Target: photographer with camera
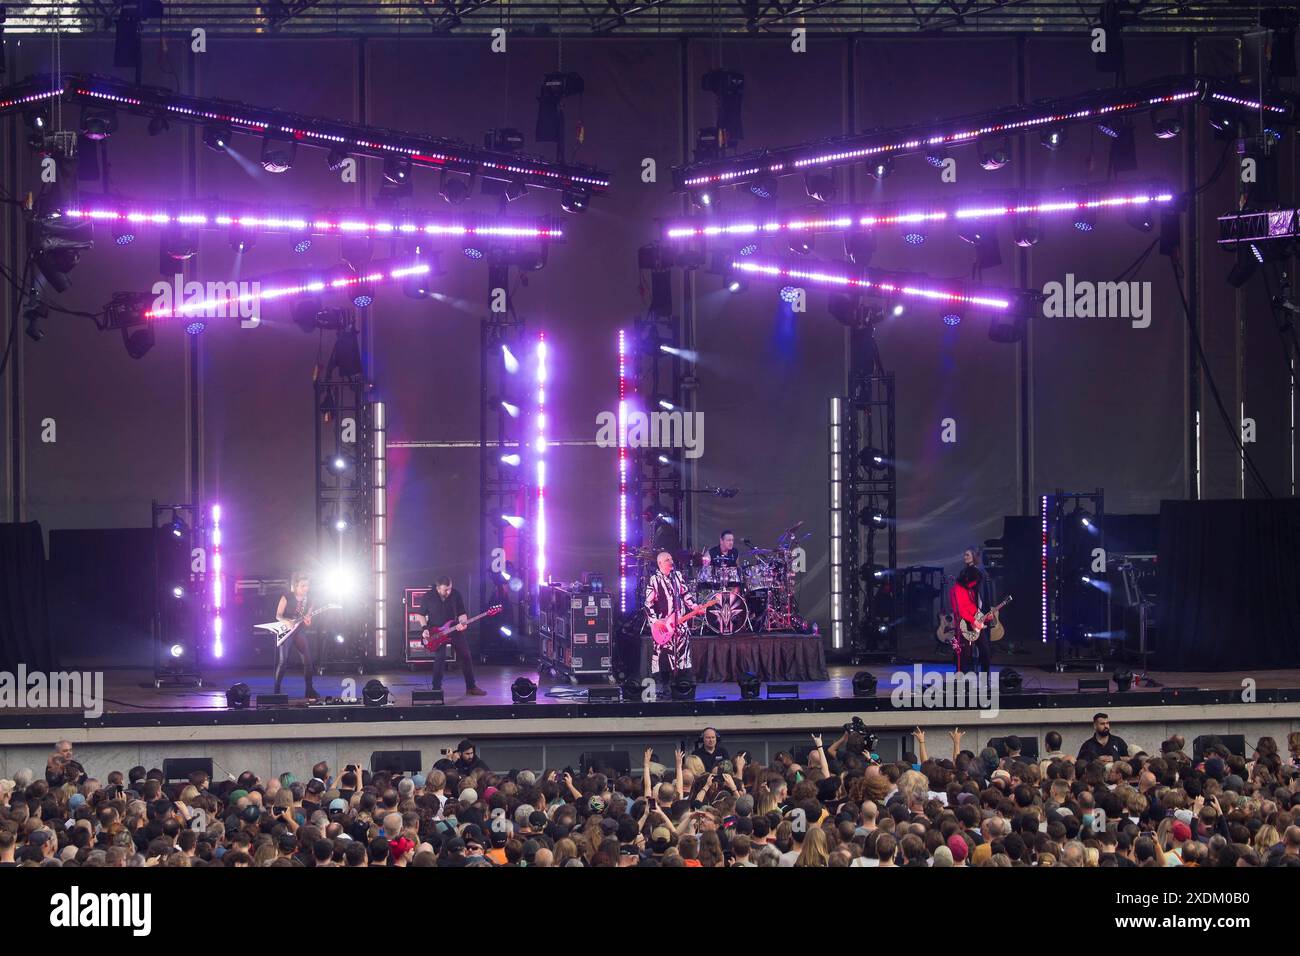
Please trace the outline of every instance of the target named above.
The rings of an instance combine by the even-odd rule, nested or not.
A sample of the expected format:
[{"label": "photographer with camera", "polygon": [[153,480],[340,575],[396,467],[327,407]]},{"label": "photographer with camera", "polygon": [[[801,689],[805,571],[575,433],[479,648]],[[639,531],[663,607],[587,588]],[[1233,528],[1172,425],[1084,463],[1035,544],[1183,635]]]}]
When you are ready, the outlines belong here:
[{"label": "photographer with camera", "polygon": [[879,755],[874,752],[878,742],[878,736],[869,730],[860,716],[854,716],[849,722],[843,725],[841,737],[828,748],[826,755],[839,761],[849,756],[857,757],[868,764],[880,764]]}]

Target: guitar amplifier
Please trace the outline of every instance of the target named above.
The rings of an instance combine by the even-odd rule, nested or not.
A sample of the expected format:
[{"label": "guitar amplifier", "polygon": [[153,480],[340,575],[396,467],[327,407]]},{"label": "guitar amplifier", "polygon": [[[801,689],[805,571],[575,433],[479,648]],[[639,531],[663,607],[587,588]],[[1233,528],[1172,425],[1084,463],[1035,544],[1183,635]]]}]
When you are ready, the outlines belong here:
[{"label": "guitar amplifier", "polygon": [[614,595],[601,591],[581,591],[566,586],[548,585],[539,590],[539,628],[542,661],[558,672],[569,676],[592,675],[610,675],[613,671]]},{"label": "guitar amplifier", "polygon": [[[420,603],[424,596],[432,588],[426,587],[405,588],[403,602],[405,660],[408,664],[423,663],[430,663],[436,659],[436,651],[429,651],[424,645],[421,633],[423,629],[416,616],[420,613]],[[445,652],[447,661],[453,662],[457,660],[455,648],[448,643]]]}]

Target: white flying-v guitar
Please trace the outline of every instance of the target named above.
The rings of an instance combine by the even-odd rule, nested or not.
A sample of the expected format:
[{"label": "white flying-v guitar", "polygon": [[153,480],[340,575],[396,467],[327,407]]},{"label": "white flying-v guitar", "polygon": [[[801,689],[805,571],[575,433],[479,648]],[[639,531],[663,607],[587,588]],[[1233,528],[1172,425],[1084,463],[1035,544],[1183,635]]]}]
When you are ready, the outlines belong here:
[{"label": "white flying-v guitar", "polygon": [[307,617],[312,617],[323,612],[335,609],[340,609],[342,605],[335,603],[315,607],[305,616],[290,622],[276,621],[255,625],[256,628],[268,631],[276,637],[276,647],[279,647],[292,636]]}]

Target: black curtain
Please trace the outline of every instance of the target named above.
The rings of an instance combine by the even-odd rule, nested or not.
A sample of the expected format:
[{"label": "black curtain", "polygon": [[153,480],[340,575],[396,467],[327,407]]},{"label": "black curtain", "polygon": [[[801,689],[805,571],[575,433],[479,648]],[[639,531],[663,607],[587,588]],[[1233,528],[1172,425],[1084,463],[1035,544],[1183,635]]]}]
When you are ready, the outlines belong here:
[{"label": "black curtain", "polygon": [[1293,667],[1300,658],[1300,499],[1272,500],[1163,501],[1161,508],[1158,558],[1160,573],[1158,611],[1160,624],[1155,659],[1158,666],[1181,670],[1238,670],[1255,667]]},{"label": "black curtain", "polygon": [[38,521],[19,524],[0,524],[0,662],[5,670],[13,671],[19,663],[25,664],[28,670],[53,670],[47,609],[46,566],[42,532]]}]

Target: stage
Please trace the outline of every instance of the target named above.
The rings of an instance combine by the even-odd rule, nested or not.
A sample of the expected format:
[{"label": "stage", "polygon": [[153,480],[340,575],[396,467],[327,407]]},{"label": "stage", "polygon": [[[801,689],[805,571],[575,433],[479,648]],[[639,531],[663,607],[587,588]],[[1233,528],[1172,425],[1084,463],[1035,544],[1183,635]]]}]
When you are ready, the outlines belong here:
[{"label": "stage", "polygon": [[[335,763],[368,758],[376,750],[419,750],[423,767],[432,766],[440,749],[472,737],[493,768],[576,766],[582,752],[626,749],[636,759],[648,745],[662,758],[678,746],[691,745],[705,725],[718,728],[728,749],[746,748],[756,759],[767,760],[778,750],[806,747],[809,733],[824,733],[829,744],[852,716],[859,715],[880,737],[878,751],[886,761],[914,748],[909,732],[918,725],[929,728],[929,754],[950,754],[949,730],[959,725],[967,734],[962,748],[978,750],[991,737],[1014,733],[1039,743],[1048,729],[1061,732],[1070,753],[1088,736],[1094,712],[1109,712],[1116,732],[1133,746],[1152,751],[1170,734],[1244,734],[1249,746],[1266,734],[1281,741],[1300,726],[1300,669],[1245,673],[1150,672],[1159,687],[1134,687],[1128,691],[1079,691],[1078,682],[1096,674],[1059,674],[1048,668],[1016,667],[1024,682],[1016,692],[1001,688],[995,710],[923,709],[890,698],[900,673],[913,673],[910,665],[859,667],[831,663],[826,681],[798,682],[798,699],[765,699],[742,701],[735,683],[700,682],[694,699],[598,703],[585,700],[587,686],[541,680],[536,703],[513,704],[510,685],[521,676],[538,681],[536,668],[484,665],[477,670],[486,697],[466,697],[458,673],[447,674],[444,706],[411,706],[411,693],[428,688],[428,673],[397,669],[364,674],[354,689],[375,677],[389,689],[391,704],[380,707],[349,704],[307,706],[301,698],[301,674],[286,677],[291,706],[258,710],[255,698],[272,690],[270,673],[207,672],[203,687],[154,687],[151,671],[111,670],[104,673],[104,714],[91,720],[79,713],[7,710],[0,722],[0,767],[7,776],[20,767],[40,767],[57,739],[68,737],[91,775],[135,765],[158,766],[167,757],[211,757],[218,772],[250,768],[262,776],[287,770],[300,774],[320,758]],[[251,686],[254,707],[237,711],[226,708],[225,689],[240,680]],[[873,697],[853,697],[852,678],[867,669],[879,682]],[[353,675],[328,674],[315,681],[321,694],[340,695]],[[1254,702],[1242,701],[1244,679],[1255,680]],[[952,670],[934,665],[919,665],[928,673]]]}]

